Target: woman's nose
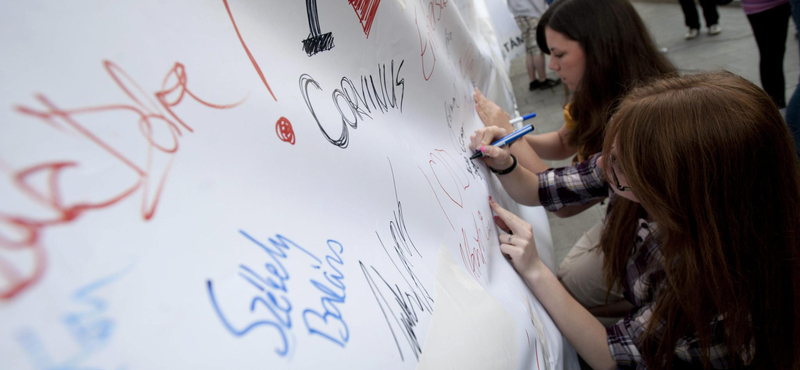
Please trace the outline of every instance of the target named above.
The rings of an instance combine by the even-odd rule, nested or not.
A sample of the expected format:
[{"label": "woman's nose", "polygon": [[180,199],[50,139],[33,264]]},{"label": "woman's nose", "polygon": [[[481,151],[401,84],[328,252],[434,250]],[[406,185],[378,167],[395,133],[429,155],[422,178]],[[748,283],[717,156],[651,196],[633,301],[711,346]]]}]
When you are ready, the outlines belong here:
[{"label": "woman's nose", "polygon": [[549,69],[556,71],[558,68],[558,64],[554,57],[553,59],[553,57],[550,58]]}]

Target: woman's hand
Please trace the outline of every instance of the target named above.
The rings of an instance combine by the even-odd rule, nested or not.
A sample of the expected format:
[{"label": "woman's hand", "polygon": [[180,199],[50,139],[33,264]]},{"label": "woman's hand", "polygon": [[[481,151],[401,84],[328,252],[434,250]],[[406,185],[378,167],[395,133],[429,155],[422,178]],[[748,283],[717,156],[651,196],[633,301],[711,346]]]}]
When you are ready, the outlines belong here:
[{"label": "woman's hand", "polygon": [[492,126],[478,129],[470,137],[470,144],[469,146],[472,151],[481,151],[484,156],[483,158],[487,166],[499,171],[509,168],[513,165],[513,160],[510,156],[510,145],[503,148],[494,147],[489,144],[507,135],[507,130],[498,127]]},{"label": "woman's hand", "polygon": [[515,269],[521,276],[526,277],[531,275],[535,269],[540,268],[545,265],[541,261],[537,251],[531,225],[514,214],[503,208],[490,197],[490,205],[492,209],[497,215],[494,220],[498,228],[506,232],[500,234],[499,238],[501,251],[506,257],[510,259]]},{"label": "woman's hand", "polygon": [[482,94],[478,88],[475,88],[473,95],[476,111],[486,127],[493,126],[502,128],[512,133],[514,130],[513,126],[509,123],[510,119],[510,115],[504,111],[495,103],[484,96]]}]

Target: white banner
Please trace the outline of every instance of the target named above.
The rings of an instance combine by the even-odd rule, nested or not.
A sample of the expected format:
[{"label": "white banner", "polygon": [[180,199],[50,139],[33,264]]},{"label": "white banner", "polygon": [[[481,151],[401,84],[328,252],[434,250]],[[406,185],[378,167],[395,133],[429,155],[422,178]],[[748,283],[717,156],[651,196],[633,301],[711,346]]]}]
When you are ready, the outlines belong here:
[{"label": "white banner", "polygon": [[[30,1],[0,4],[0,103],[0,233],[0,369],[155,369],[314,368],[350,369],[438,367],[442,361],[474,368],[560,369],[563,337],[502,255],[487,198],[491,193],[511,209],[515,207],[480,161],[469,161],[468,136],[481,125],[470,94],[477,86],[511,112],[515,104],[506,76],[483,2],[432,0],[257,1],[253,0]],[[552,248],[547,220],[541,208],[533,220],[539,248]]]}]

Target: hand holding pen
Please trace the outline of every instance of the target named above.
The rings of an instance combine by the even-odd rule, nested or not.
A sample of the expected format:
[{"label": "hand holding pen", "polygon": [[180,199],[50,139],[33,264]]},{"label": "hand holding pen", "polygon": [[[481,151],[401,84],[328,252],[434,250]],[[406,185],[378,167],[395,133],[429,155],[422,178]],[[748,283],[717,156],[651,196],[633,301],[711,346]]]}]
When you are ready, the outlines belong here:
[{"label": "hand holding pen", "polygon": [[[491,147],[492,146],[500,148],[509,145],[509,146],[515,141],[521,138],[525,135],[533,131],[533,125],[527,125],[507,135],[496,141],[491,143]],[[469,159],[475,159],[483,156],[483,152],[484,148],[480,148],[481,150],[472,155]],[[535,116],[535,112],[533,115]]]},{"label": "hand holding pen", "polygon": [[[510,155],[510,151],[506,149],[500,149],[505,147],[529,133],[533,130],[532,125],[527,125],[519,129],[508,135],[506,130],[495,126],[485,127],[477,130],[470,138],[471,139],[470,148],[476,152],[471,158],[472,160],[483,156],[487,165],[495,172],[501,174],[503,170],[512,170],[517,161]],[[535,112],[528,115],[511,120],[510,125],[535,117]],[[494,140],[499,137],[500,139]]]}]

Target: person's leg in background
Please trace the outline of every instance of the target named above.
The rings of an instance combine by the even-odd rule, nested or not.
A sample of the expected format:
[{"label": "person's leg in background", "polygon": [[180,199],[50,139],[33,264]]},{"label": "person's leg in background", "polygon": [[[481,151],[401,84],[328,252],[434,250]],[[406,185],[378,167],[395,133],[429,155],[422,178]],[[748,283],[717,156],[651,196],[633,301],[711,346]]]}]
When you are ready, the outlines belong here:
[{"label": "person's leg in background", "polygon": [[537,77],[537,80],[541,82],[547,80],[546,75],[545,58],[544,54],[540,51],[534,55],[533,54],[532,60]]},{"label": "person's leg in background", "polygon": [[525,41],[526,60],[526,66],[530,81],[529,86],[529,90],[553,88],[552,87],[561,84],[560,80],[546,79],[545,61],[544,56],[538,47],[536,40],[536,27],[538,23],[538,19],[524,16],[514,17]]},{"label": "person's leg in background", "polygon": [[538,21],[526,16],[519,16],[514,18],[520,30],[525,43],[526,63],[526,68],[529,78],[529,90],[534,90],[539,88],[541,83],[536,79],[534,58],[533,54],[534,50],[531,40],[533,40],[533,45],[535,45],[535,38],[531,39],[531,33],[535,34],[535,27]]},{"label": "person's leg in background", "polygon": [[719,23],[719,14],[717,9],[716,0],[698,0],[702,8],[705,21],[708,28],[709,35],[716,35],[720,33],[722,29]]},{"label": "person's leg in background", "polygon": [[688,31],[686,35],[686,39],[692,39],[696,37],[699,33],[700,24],[699,23],[699,18],[696,6],[694,0],[679,0],[682,9],[684,14],[685,22],[686,27],[688,27]]},{"label": "person's leg in background", "polygon": [[526,51],[526,68],[528,72],[529,78],[530,79],[529,90],[539,89],[540,83],[536,76],[536,68],[535,57]]},{"label": "person's leg in background", "polygon": [[[796,88],[788,104],[785,117],[788,126],[793,135],[798,155],[800,155],[800,88]],[[791,11],[796,27],[800,24],[800,0],[790,0]],[[800,87],[800,81],[797,86]]]},{"label": "person's leg in background", "polygon": [[791,14],[790,4],[786,3],[779,6],[757,13],[746,15],[749,21],[758,46],[760,58],[759,67],[762,86],[779,108],[785,108],[785,79],[783,69],[783,63],[789,18]]},{"label": "person's leg in background", "polygon": [[528,41],[526,38],[526,48],[531,50],[528,55],[532,58],[535,72],[538,76],[537,79],[540,89],[547,89],[562,84],[560,80],[547,79],[546,74],[546,69],[545,56],[539,48],[537,42],[537,33],[538,19],[534,19],[533,26],[530,35],[530,46],[528,46]]},{"label": "person's leg in background", "polygon": [[602,234],[604,223],[599,221],[579,239],[559,266],[557,274],[560,281],[571,295],[598,318],[609,318],[602,323],[606,325],[615,322],[621,317],[625,315],[630,308],[629,304],[624,299],[621,287],[616,286],[609,292],[605,282],[603,267],[604,255],[598,245]]}]

